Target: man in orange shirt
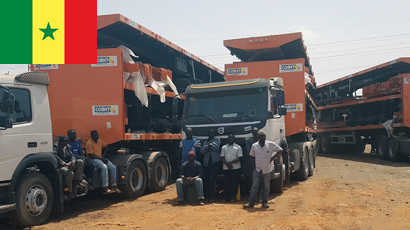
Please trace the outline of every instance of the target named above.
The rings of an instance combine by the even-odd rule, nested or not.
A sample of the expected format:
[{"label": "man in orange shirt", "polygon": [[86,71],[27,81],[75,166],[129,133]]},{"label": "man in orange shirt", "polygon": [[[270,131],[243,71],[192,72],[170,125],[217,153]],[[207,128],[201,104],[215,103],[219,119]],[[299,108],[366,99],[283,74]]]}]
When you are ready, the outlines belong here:
[{"label": "man in orange shirt", "polygon": [[[121,192],[117,187],[117,180],[116,169],[115,165],[111,163],[108,159],[104,157],[108,150],[107,143],[100,139],[99,138],[99,133],[94,129],[91,133],[91,139],[86,142],[86,152],[88,157],[93,164],[101,170],[102,187],[103,187],[104,194],[121,193]],[[105,149],[103,155],[102,151],[104,147]]]}]

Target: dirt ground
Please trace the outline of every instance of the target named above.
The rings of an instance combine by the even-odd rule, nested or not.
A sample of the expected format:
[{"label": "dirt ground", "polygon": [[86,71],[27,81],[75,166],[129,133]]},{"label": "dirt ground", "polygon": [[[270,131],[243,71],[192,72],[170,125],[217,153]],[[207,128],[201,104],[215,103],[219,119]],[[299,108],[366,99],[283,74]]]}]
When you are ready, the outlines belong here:
[{"label": "dirt ground", "polygon": [[[194,229],[410,229],[410,162],[393,163],[389,161],[379,159],[373,154],[337,154],[321,155],[317,157],[315,174],[306,181],[302,182],[294,181],[286,187],[281,195],[270,194],[269,209],[262,209],[259,205],[252,209],[243,209],[242,205],[246,203],[248,195],[243,193],[242,200],[235,203],[224,203],[220,193],[216,203],[201,206],[191,205],[177,205],[175,184],[171,184],[164,191],[145,195],[135,200],[123,200],[117,195],[104,196],[96,193],[75,200],[66,205],[65,213],[54,213],[47,224],[30,229],[96,229],[100,230],[111,229],[153,230],[158,229]],[[0,229],[12,229],[11,225],[4,222],[0,225]]]}]

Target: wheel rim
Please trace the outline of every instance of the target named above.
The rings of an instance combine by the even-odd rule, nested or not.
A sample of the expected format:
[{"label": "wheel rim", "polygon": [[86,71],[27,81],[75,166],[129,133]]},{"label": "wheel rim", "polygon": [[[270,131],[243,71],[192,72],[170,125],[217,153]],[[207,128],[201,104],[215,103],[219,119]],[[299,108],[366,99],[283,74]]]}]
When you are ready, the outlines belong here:
[{"label": "wheel rim", "polygon": [[132,173],[131,175],[130,182],[131,180],[132,189],[135,191],[137,191],[142,188],[143,182],[143,174],[141,169],[139,168],[134,168]]},{"label": "wheel rim", "polygon": [[41,214],[45,209],[47,205],[48,199],[47,194],[45,190],[42,186],[38,185],[34,185],[27,191],[25,199],[25,205],[28,213],[33,216],[37,216]]},{"label": "wheel rim", "polygon": [[166,169],[164,165],[163,164],[159,164],[156,170],[156,175],[158,176],[156,176],[158,184],[159,184],[163,185],[162,184],[166,183],[167,179],[166,173]]}]

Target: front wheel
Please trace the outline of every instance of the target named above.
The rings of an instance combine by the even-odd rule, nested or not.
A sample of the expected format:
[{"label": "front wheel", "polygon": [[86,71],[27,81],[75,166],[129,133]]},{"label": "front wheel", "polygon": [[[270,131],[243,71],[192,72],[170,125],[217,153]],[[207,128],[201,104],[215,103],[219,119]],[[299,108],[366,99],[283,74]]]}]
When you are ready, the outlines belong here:
[{"label": "front wheel", "polygon": [[155,162],[153,166],[153,174],[151,180],[151,190],[155,191],[155,192],[164,190],[167,185],[169,178],[169,170],[168,163],[164,157],[159,157]]},{"label": "front wheel", "polygon": [[16,190],[16,203],[17,209],[13,211],[8,214],[9,219],[18,227],[25,227],[42,224],[46,221],[50,214],[52,210],[53,204],[53,190],[50,182],[47,177],[43,174],[38,172],[31,172],[22,176],[17,185]]},{"label": "front wheel", "polygon": [[143,195],[144,192],[146,187],[147,179],[147,171],[145,166],[141,161],[137,160],[131,163],[128,168],[126,178],[126,183],[124,184],[119,184],[118,186],[122,192],[123,193],[121,193],[124,198],[135,198]]}]

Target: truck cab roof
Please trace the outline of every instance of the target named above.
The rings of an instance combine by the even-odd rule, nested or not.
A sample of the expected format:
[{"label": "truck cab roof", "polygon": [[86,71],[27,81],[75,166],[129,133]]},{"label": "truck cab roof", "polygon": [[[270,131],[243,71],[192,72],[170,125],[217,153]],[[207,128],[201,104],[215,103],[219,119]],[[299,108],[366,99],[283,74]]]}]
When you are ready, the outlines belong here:
[{"label": "truck cab roof", "polygon": [[18,82],[19,83],[29,83],[34,84],[49,85],[50,83],[48,74],[49,73],[36,71],[37,72],[27,72],[21,73],[17,75],[0,75],[0,84],[14,84]]}]

